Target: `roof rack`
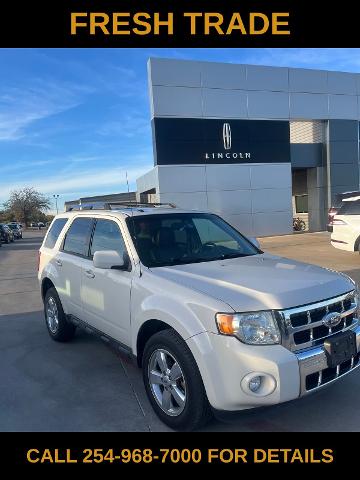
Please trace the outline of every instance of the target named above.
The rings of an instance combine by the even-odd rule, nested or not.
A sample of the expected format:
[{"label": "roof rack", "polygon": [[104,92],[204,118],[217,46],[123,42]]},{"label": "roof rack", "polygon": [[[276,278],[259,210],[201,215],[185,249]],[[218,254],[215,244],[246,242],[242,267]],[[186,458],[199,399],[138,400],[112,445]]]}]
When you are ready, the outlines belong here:
[{"label": "roof rack", "polygon": [[86,204],[78,205],[70,207],[68,211],[81,210],[90,210],[97,209],[112,210],[114,205],[115,209],[120,207],[125,208],[176,208],[176,205],[172,203],[165,203],[147,202],[125,201],[115,201],[113,202],[97,202],[93,204],[88,203]]},{"label": "roof rack", "polygon": [[176,205],[172,203],[166,203],[148,202],[126,201],[117,201],[113,202],[106,202],[104,205],[104,209],[112,209],[111,206],[131,207],[144,208],[176,208]]}]

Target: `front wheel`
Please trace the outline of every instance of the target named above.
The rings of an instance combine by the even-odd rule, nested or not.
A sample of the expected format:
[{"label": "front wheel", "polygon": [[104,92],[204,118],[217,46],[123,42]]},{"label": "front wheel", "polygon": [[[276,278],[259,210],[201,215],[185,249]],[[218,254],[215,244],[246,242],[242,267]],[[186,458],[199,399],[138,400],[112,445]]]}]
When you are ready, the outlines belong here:
[{"label": "front wheel", "polygon": [[142,365],[144,384],[148,397],[153,408],[161,420],[173,429],[190,431],[197,429],[206,424],[212,418],[212,413],[198,367],[189,348],[179,335],[172,328],[158,332],[149,339],[145,347]]},{"label": "front wheel", "polygon": [[74,337],[76,327],[71,323],[67,319],[62,307],[61,301],[55,288],[50,288],[46,293],[44,303],[44,307],[46,324],[49,334],[53,340],[60,342],[67,342]]}]

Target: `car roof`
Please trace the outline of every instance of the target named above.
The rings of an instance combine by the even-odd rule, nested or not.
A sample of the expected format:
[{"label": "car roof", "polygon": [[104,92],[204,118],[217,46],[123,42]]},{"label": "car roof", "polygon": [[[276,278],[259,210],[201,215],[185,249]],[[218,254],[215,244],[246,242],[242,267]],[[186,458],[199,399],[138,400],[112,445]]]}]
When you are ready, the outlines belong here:
[{"label": "car roof", "polygon": [[343,202],[349,203],[347,202],[352,202],[359,201],[360,199],[360,195],[357,195],[352,197],[346,198],[345,199],[344,197]]},{"label": "car roof", "polygon": [[147,215],[172,214],[185,213],[208,213],[210,212],[195,210],[188,210],[177,208],[170,208],[148,207],[125,207],[127,208],[108,209],[97,209],[77,210],[65,212],[57,215],[55,218],[72,218],[76,216],[88,216],[99,215],[108,216],[108,215],[117,217],[121,218],[128,217],[133,217]]}]

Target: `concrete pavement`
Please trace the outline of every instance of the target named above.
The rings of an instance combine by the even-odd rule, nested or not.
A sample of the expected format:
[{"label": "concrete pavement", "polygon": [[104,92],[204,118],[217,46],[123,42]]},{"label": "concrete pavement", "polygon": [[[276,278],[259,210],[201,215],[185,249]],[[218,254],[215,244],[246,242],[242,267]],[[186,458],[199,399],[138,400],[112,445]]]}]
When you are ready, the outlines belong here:
[{"label": "concrete pavement", "polygon": [[[145,394],[140,370],[120,354],[89,334],[78,331],[72,343],[60,344],[52,341],[46,331],[36,276],[37,254],[43,235],[42,231],[25,232],[24,239],[0,248],[0,431],[169,431],[155,416]],[[245,411],[224,422],[214,421],[205,429],[219,431],[313,431],[360,430],[360,413],[357,407],[360,401],[360,372],[358,371],[333,385],[317,393],[299,400],[260,410]],[[335,250],[329,244],[329,236],[325,233],[266,238],[261,240],[262,247],[270,252],[344,271],[360,282],[360,255]]]}]

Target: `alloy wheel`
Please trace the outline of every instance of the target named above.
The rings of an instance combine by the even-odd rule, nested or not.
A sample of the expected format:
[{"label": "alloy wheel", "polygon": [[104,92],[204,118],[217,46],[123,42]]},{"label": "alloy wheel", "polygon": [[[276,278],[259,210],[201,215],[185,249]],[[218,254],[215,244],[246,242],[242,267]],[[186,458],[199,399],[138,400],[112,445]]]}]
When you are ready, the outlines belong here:
[{"label": "alloy wheel", "polygon": [[49,297],[47,302],[46,309],[46,318],[48,326],[50,331],[54,334],[57,332],[59,325],[58,311],[56,303],[53,297]]},{"label": "alloy wheel", "polygon": [[185,379],[179,363],[172,354],[163,349],[156,349],[152,354],[149,361],[148,370],[148,379],[150,388],[155,399],[160,408],[169,416],[179,416],[185,407],[187,398],[186,385]]}]

